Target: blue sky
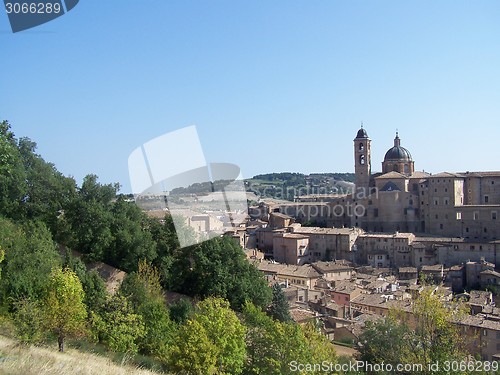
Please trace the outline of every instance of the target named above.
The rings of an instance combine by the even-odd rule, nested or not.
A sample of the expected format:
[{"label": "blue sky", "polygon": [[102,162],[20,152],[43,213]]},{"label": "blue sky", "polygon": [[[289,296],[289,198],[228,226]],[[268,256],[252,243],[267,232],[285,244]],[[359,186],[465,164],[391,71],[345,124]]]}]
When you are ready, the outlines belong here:
[{"label": "blue sky", "polygon": [[126,159],[132,150],[152,138],[189,125],[196,124],[207,161],[238,163],[245,177],[268,172],[353,172],[352,141],[362,120],[372,140],[372,170],[380,170],[384,153],[392,146],[395,130],[399,129],[403,144],[413,155],[416,169],[430,171],[500,170],[500,1],[429,0],[409,1],[393,0],[263,1],[115,0],[82,0],[71,12],[47,24],[12,35],[6,13],[0,14],[0,119],[9,119],[17,136],[28,136],[38,143],[40,154],[66,174],[80,179],[88,173],[96,173],[103,182],[121,182],[124,192],[130,191]]}]

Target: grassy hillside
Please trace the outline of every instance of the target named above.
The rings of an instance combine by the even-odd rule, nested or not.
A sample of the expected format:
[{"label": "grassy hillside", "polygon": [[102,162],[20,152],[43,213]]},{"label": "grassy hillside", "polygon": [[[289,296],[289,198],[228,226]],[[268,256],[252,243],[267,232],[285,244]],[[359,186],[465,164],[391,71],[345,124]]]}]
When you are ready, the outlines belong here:
[{"label": "grassy hillside", "polygon": [[16,341],[7,337],[0,335],[0,375],[66,375],[70,374],[87,375],[95,374],[104,375],[123,375],[127,374],[148,375],[158,374],[158,373],[131,366],[126,364],[120,365],[114,363],[108,358],[93,354],[81,352],[77,350],[68,348],[65,353],[59,353],[55,345],[51,348],[28,346],[19,345]]}]

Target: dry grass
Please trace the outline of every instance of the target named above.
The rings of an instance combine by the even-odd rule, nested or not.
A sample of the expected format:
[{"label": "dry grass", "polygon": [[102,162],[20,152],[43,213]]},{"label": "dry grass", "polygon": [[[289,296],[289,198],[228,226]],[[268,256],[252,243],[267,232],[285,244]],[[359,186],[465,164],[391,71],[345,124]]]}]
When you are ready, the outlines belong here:
[{"label": "dry grass", "polygon": [[74,349],[69,349],[64,353],[59,353],[56,348],[52,349],[40,347],[33,347],[21,346],[14,340],[0,335],[0,375],[59,375],[74,374],[89,375],[93,374],[106,375],[123,375],[127,374],[148,375],[158,375],[158,373],[147,370],[136,368],[125,364],[121,366],[114,363],[108,358],[92,354],[80,352]]}]

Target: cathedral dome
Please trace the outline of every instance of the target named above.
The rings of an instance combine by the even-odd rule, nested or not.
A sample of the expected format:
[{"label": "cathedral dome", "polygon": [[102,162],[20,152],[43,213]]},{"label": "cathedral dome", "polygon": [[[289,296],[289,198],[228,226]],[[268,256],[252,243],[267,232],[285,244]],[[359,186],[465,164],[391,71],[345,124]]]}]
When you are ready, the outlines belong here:
[{"label": "cathedral dome", "polygon": [[387,151],[384,158],[384,161],[412,161],[412,157],[410,152],[405,148],[401,146],[400,145],[400,139],[398,135],[399,134],[396,134],[396,138],[394,140],[394,146]]}]

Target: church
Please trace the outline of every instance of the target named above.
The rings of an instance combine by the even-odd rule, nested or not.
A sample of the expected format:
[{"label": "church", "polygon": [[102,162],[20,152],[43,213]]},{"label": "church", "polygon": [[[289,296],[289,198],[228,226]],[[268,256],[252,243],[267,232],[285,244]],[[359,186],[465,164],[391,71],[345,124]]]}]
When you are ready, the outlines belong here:
[{"label": "church", "polygon": [[454,173],[444,172],[437,174],[415,171],[414,164],[410,151],[403,147],[398,133],[396,133],[393,146],[388,149],[382,162],[382,173],[371,174],[371,141],[365,129],[361,126],[354,141],[355,175],[355,190],[352,195],[344,198],[344,202],[351,199],[354,206],[361,205],[365,210],[353,210],[350,226],[359,227],[368,232],[412,232],[479,240],[495,240],[500,238],[500,228],[497,219],[500,208],[500,172],[466,172]]}]

